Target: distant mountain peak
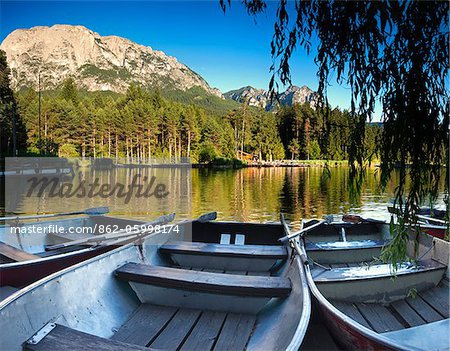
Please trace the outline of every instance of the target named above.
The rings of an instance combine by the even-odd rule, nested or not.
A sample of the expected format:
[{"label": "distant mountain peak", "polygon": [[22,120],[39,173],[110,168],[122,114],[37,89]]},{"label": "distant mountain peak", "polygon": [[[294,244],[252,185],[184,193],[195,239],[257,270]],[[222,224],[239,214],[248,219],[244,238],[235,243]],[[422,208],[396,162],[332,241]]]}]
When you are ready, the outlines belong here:
[{"label": "distant mountain peak", "polygon": [[202,88],[209,93],[222,97],[221,93],[218,89],[210,87],[206,81],[199,75],[173,57],[167,55],[161,51],[154,50],[150,47],[135,43],[128,39],[113,35],[103,36],[81,25],[71,25],[57,24],[50,27],[40,26],[27,29],[18,29],[9,34],[0,46],[6,53],[11,72],[11,82],[14,89],[18,89],[29,86],[37,88],[39,71],[41,72],[41,80],[43,89],[50,89],[59,86],[63,80],[69,77],[73,77],[79,86],[91,91],[102,90],[109,90],[117,92],[124,92],[131,83],[136,83],[146,87],[155,87],[184,90],[197,86]]},{"label": "distant mountain peak", "polygon": [[[276,109],[278,105],[277,101],[272,102],[270,99],[270,95],[268,91],[264,89],[258,89],[251,86],[246,86],[241,88],[224,93],[224,97],[238,102],[245,103],[251,106],[259,107],[268,110],[272,110]],[[315,92],[305,85],[301,87],[293,85],[278,95],[278,101],[284,106],[291,106],[298,103],[300,104],[308,102],[313,107],[315,107],[317,102],[317,95]]]}]

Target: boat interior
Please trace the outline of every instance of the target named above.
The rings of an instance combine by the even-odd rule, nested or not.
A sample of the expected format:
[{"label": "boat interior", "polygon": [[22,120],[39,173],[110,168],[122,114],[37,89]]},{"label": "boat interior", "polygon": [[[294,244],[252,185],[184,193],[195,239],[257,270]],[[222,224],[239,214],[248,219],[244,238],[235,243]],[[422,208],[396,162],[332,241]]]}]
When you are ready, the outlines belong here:
[{"label": "boat interior", "polygon": [[[441,336],[447,335],[450,327],[449,318],[449,300],[448,259],[437,259],[430,250],[424,250],[425,254],[416,261],[406,262],[398,266],[396,270],[389,264],[384,264],[374,260],[373,251],[367,250],[345,250],[339,251],[323,250],[321,255],[312,260],[311,274],[316,286],[325,299],[329,301],[333,306],[360,325],[374,332],[384,335],[395,342],[419,349],[448,349],[448,339]],[[437,337],[424,338],[424,334]]]},{"label": "boat interior", "polygon": [[[279,244],[277,239],[285,235],[281,224],[249,224],[221,222],[195,222],[179,226],[178,232],[154,234],[148,237],[142,246],[131,245],[117,249],[70,270],[64,277],[54,277],[34,291],[34,298],[45,297],[49,290],[56,289],[58,296],[74,293],[68,291],[71,287],[83,285],[80,296],[69,306],[57,300],[51,311],[45,311],[33,324],[33,328],[27,325],[22,341],[25,350],[79,350],[80,344],[101,350],[141,350],[148,349],[193,350],[298,349],[303,338],[309,319],[310,303],[302,265],[298,256],[290,258],[290,248]],[[15,304],[17,310],[26,312],[32,302],[27,294],[22,296],[26,301],[13,300],[8,308]],[[91,294],[82,293],[93,290]]]},{"label": "boat interior", "polygon": [[[389,230],[389,225],[383,222],[372,220],[374,221],[357,223],[351,222],[339,222],[325,223],[308,232],[304,237],[304,243],[309,259],[315,261],[327,264],[346,264],[351,254],[353,262],[362,262],[366,260],[370,261],[379,256],[384,245],[388,244],[391,236]],[[314,220],[306,223],[305,228],[313,225],[319,221]],[[330,252],[339,252],[339,254],[330,254]]]}]

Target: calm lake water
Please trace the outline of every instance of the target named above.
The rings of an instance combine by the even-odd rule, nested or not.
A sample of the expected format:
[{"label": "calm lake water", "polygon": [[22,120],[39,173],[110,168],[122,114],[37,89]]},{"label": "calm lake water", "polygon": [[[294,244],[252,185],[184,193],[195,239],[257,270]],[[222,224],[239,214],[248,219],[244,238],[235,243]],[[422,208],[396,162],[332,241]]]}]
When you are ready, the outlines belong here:
[{"label": "calm lake water", "polygon": [[[123,183],[128,184],[136,172],[142,172],[149,177],[153,175],[167,183],[171,196],[167,202],[153,198],[140,198],[132,197],[127,204],[116,198],[81,198],[73,197],[64,199],[25,197],[25,187],[6,188],[7,192],[13,192],[19,199],[19,207],[16,213],[29,214],[74,211],[91,207],[102,206],[110,206],[110,215],[136,218],[150,220],[164,213],[177,212],[177,218],[192,218],[209,211],[217,211],[219,219],[257,222],[278,221],[280,211],[285,213],[287,219],[297,226],[303,218],[319,218],[326,214],[358,213],[368,217],[383,219],[389,219],[386,209],[388,202],[392,199],[395,186],[395,175],[386,189],[382,191],[379,187],[378,168],[369,169],[360,194],[352,198],[348,188],[348,167],[331,167],[329,175],[320,167],[309,168],[248,168],[237,170],[187,169],[148,169],[140,170],[132,169],[94,170],[87,168],[82,171],[85,178],[92,181],[97,177],[101,184]],[[442,193],[438,205],[442,205]]]}]

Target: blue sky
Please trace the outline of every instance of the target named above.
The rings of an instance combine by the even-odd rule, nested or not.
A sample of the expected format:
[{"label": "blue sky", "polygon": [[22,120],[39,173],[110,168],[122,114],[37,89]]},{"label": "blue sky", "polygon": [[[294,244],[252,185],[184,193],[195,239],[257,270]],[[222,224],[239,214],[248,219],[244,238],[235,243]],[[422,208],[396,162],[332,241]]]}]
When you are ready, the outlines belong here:
[{"label": "blue sky", "polygon": [[[155,1],[135,2],[103,1],[97,2],[83,1],[77,2],[1,1],[0,36],[1,41],[12,31],[18,28],[28,28],[39,25],[68,24],[83,25],[102,35],[117,35],[164,52],[176,58],[203,76],[211,86],[217,87],[224,92],[247,85],[267,89],[270,77],[269,68],[271,64],[270,41],[272,37],[275,12],[274,2],[270,3],[266,13],[255,18],[248,15],[240,3],[233,3],[231,8],[225,14],[221,11],[218,0],[192,2],[193,1]],[[293,84],[301,86],[306,85],[315,90],[318,84],[316,74],[317,68],[314,62],[314,52],[309,56],[301,49],[297,49],[291,64]],[[329,99],[332,105],[348,108],[350,101],[350,90],[335,84],[328,89]]]}]

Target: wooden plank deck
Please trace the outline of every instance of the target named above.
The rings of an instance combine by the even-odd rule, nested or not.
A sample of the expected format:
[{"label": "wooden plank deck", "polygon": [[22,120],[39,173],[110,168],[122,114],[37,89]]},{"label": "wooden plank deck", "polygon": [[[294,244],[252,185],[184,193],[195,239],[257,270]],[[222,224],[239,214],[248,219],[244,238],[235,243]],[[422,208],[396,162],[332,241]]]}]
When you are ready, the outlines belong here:
[{"label": "wooden plank deck", "polygon": [[194,328],[182,346],[180,350],[211,350],[213,346],[219,335],[222,326],[227,314],[224,312],[204,311],[201,316]]},{"label": "wooden plank deck", "polygon": [[404,300],[400,300],[390,304],[393,309],[404,321],[410,327],[421,325],[426,323],[424,319]]},{"label": "wooden plank deck", "polygon": [[249,340],[252,331],[255,324],[256,320],[255,316],[251,315],[235,314],[229,314],[226,319],[222,329],[220,335],[217,340],[214,350],[221,351],[227,351],[244,350],[248,340]]},{"label": "wooden plank deck", "polygon": [[25,343],[22,350],[29,351],[53,351],[57,350],[78,351],[94,350],[99,351],[121,351],[125,350],[132,351],[139,351],[150,350],[144,347],[103,338],[97,336],[82,332],[60,325],[56,325],[56,327],[39,342],[36,344]]},{"label": "wooden plank deck", "polygon": [[115,333],[111,339],[123,342],[144,346],[148,345],[165,326],[176,313],[177,309],[173,307],[166,307],[142,304],[133,314],[129,320]]},{"label": "wooden plank deck", "polygon": [[442,284],[439,286],[420,293],[415,297],[409,297],[403,300],[396,301],[387,306],[379,304],[367,303],[354,303],[339,301],[332,301],[332,304],[342,312],[362,325],[380,333],[394,331],[418,326],[448,318],[448,304],[449,286]]},{"label": "wooden plank deck", "polygon": [[235,351],[244,350],[253,330],[256,320],[256,315],[237,314],[222,312],[204,311],[192,309],[176,308],[143,304],[133,314],[130,318],[116,333],[110,340],[130,343],[158,350],[226,350]]},{"label": "wooden plank deck", "polygon": [[332,304],[342,312],[356,321],[360,324],[370,329],[372,329],[372,328],[358,309],[354,304],[336,301]]},{"label": "wooden plank deck", "polygon": [[436,288],[431,291],[429,290],[422,293],[419,293],[420,297],[432,307],[445,318],[449,318],[449,286],[442,286]]},{"label": "wooden plank deck", "polygon": [[199,319],[201,312],[200,310],[188,309],[180,309],[175,315],[170,322],[159,335],[150,345],[153,348],[163,350],[175,350],[183,343],[185,339]]},{"label": "wooden plank deck", "polygon": [[357,303],[356,306],[361,313],[371,326],[376,332],[380,333],[397,330],[404,329],[404,326],[399,322],[388,308],[378,304],[373,304]]}]

